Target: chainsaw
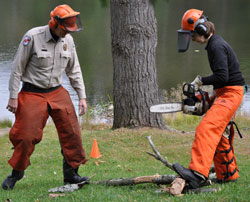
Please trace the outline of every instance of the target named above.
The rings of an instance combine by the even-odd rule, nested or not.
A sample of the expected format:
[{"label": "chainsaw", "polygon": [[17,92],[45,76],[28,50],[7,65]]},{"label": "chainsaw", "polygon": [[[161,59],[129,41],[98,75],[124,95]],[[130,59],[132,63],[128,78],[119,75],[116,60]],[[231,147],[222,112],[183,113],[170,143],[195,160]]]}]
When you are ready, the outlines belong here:
[{"label": "chainsaw", "polygon": [[199,88],[197,90],[194,85],[189,83],[185,83],[182,88],[183,94],[187,97],[181,101],[183,102],[171,102],[163,104],[154,105],[150,107],[150,112],[157,113],[173,113],[182,111],[183,113],[188,114],[194,115],[201,116],[206,113],[206,112],[210,107],[212,103],[209,97],[208,92],[206,92]]}]

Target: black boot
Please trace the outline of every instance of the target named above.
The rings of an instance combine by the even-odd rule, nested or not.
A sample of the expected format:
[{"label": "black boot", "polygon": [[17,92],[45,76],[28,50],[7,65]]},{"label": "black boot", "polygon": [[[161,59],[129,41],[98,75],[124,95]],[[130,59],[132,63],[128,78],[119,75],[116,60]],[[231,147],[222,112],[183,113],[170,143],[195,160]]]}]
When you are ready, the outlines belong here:
[{"label": "black boot", "polygon": [[187,169],[183,167],[177,163],[175,163],[174,165],[173,163],[173,168],[181,177],[182,178],[190,185],[190,187],[194,189],[200,187],[204,180],[203,178],[197,175],[191,170]]},{"label": "black boot", "polygon": [[78,173],[78,168],[75,169],[68,164],[64,158],[63,160],[63,170],[64,180],[64,184],[75,184],[84,182],[88,182],[89,180],[90,179],[86,176],[81,177]]},{"label": "black boot", "polygon": [[14,187],[17,181],[23,178],[24,174],[24,171],[18,171],[13,169],[11,174],[4,180],[2,184],[2,188],[5,190],[10,189],[12,190]]}]

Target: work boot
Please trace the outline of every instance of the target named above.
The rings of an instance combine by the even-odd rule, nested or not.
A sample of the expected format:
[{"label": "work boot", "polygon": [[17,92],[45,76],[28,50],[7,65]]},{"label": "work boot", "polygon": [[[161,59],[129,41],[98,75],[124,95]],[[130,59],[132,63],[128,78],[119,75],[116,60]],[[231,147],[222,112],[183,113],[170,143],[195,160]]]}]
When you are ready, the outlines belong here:
[{"label": "work boot", "polygon": [[68,164],[65,160],[64,158],[63,161],[63,170],[64,180],[64,184],[75,184],[84,182],[88,182],[89,180],[90,179],[86,176],[81,177],[78,173],[78,168],[75,169]]},{"label": "work boot", "polygon": [[12,190],[14,187],[17,181],[23,178],[24,174],[24,171],[18,171],[13,169],[11,174],[4,180],[2,184],[2,188],[5,190],[10,189]]},{"label": "work boot", "polygon": [[203,182],[206,178],[204,176],[204,179],[200,176],[199,176],[193,171],[189,169],[187,169],[183,167],[177,163],[176,163],[172,166],[173,168],[181,177],[182,178],[189,184],[192,189],[194,189],[200,187]]}]

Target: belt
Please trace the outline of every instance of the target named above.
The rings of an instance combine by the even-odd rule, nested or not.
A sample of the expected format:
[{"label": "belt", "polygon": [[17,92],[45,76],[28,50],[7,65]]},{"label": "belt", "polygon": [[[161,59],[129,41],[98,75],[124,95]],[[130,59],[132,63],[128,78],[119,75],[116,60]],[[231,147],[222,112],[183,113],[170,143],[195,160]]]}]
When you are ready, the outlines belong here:
[{"label": "belt", "polygon": [[46,89],[40,88],[30,83],[24,82],[22,88],[22,90],[27,92],[42,93],[48,93],[53,91],[56,90],[61,87],[61,85],[54,87]]}]

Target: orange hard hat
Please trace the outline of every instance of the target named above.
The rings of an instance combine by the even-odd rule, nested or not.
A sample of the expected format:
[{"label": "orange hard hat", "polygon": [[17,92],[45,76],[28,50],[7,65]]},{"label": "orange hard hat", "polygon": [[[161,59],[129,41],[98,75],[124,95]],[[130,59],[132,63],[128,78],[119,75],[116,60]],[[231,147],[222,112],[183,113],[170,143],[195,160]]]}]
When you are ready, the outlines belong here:
[{"label": "orange hard hat", "polygon": [[60,5],[56,7],[52,12],[51,10],[50,16],[53,17],[57,16],[61,19],[62,19],[75,16],[80,14],[80,12],[78,12],[74,11],[71,7],[65,4],[64,5]]},{"label": "orange hard hat", "polygon": [[79,15],[80,15],[80,12],[75,11],[69,6],[65,4],[64,5],[60,5],[58,6],[53,10],[50,12],[51,19],[49,23],[50,27],[53,29],[57,23],[63,30],[70,32],[74,32],[82,30],[82,27]]},{"label": "orange hard hat", "polygon": [[182,18],[181,25],[182,30],[186,30],[193,31],[195,30],[195,25],[196,21],[202,17],[203,12],[202,10],[194,9],[190,9],[188,10],[184,13],[184,14]]}]

